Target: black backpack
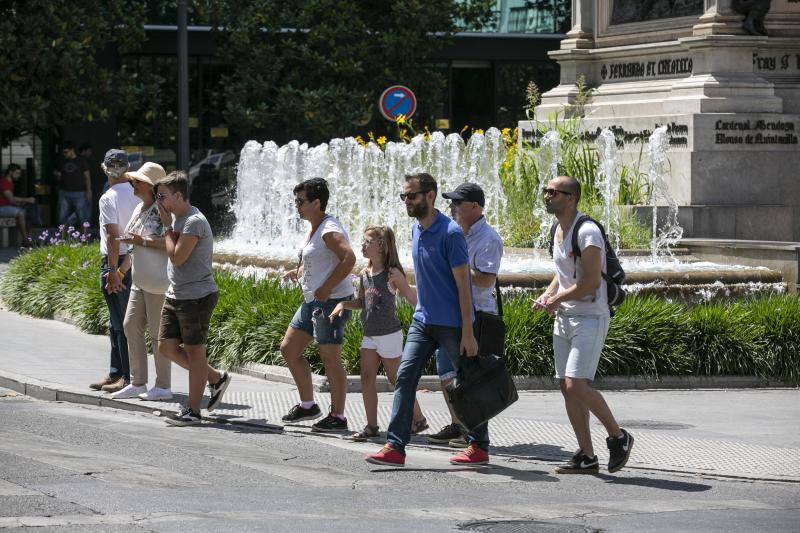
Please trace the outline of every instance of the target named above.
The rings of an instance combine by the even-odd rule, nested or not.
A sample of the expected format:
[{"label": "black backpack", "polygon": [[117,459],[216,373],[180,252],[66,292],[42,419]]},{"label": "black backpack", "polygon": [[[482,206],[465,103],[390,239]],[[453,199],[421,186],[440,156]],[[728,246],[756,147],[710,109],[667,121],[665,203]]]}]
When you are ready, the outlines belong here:
[{"label": "black backpack", "polygon": [[[606,256],[606,271],[601,273],[607,284],[607,289],[608,303],[612,317],[614,314],[614,307],[621,305],[626,297],[626,292],[622,287],[625,277],[625,273],[616,254],[607,237],[604,227],[598,222],[586,215],[581,215],[575,223],[572,231],[571,246],[575,263],[581,254],[578,242],[578,231],[582,224],[588,221],[595,223],[599,228],[604,239]],[[549,253],[552,258],[553,252],[555,235],[558,225],[557,221],[551,227],[550,232]]]}]

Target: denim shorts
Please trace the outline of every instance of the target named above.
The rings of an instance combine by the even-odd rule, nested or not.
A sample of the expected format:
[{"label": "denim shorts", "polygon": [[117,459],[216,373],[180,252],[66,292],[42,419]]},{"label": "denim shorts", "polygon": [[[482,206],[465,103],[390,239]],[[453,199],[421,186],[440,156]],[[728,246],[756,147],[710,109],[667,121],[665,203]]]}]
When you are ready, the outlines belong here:
[{"label": "denim shorts", "polygon": [[446,381],[455,378],[457,374],[456,370],[447,352],[441,347],[435,351],[435,358],[437,373],[441,381]]},{"label": "denim shorts", "polygon": [[566,377],[582,379],[594,380],[600,357],[608,330],[610,319],[609,315],[568,315],[557,313],[554,325],[553,336],[553,342],[555,365],[555,378],[562,379]]},{"label": "denim shorts", "polygon": [[323,302],[316,300],[309,302],[303,302],[296,312],[290,323],[291,328],[303,331],[312,336],[318,345],[329,345],[343,344],[345,324],[352,314],[351,310],[346,310],[332,321],[328,317],[339,302],[352,300],[352,296],[342,298],[331,298]]},{"label": "denim shorts", "polygon": [[19,213],[24,212],[23,208],[13,205],[5,205],[0,207],[0,217],[15,217]]}]

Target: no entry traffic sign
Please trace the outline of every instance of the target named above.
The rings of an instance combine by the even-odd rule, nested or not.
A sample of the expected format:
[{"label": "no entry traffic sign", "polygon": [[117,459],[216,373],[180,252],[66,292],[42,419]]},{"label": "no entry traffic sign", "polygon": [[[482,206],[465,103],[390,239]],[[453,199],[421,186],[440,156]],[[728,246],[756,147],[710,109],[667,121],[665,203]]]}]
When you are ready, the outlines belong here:
[{"label": "no entry traffic sign", "polygon": [[388,88],[382,93],[379,102],[380,113],[388,120],[395,121],[400,114],[407,118],[412,116],[416,110],[417,104],[416,98],[413,92],[407,87],[400,85],[396,85]]}]

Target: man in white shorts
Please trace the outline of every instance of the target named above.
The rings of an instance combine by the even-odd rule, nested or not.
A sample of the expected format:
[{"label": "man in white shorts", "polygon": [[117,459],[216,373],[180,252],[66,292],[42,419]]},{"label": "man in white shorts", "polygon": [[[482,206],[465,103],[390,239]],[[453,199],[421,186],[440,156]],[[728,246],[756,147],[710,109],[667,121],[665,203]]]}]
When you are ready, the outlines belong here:
[{"label": "man in white shorts", "polygon": [[634,439],[628,432],[620,428],[601,394],[590,386],[590,382],[594,379],[610,321],[606,283],[601,274],[606,269],[605,242],[599,227],[591,221],[583,222],[578,231],[579,259],[574,257],[572,249],[572,231],[580,215],[577,208],[580,197],[580,184],[574,178],[563,176],[550,181],[542,191],[547,211],[557,216],[558,224],[554,239],[553,254],[556,274],[546,291],[533,304],[533,309],[541,309],[555,315],[553,342],[556,376],[559,380],[569,419],[577,438],[579,448],[570,460],[555,470],[562,474],[595,474],[599,472],[599,463],[592,446],[589,413],[595,414],[608,431],[607,445],[609,450],[608,472],[613,473],[624,467],[630,455]]}]

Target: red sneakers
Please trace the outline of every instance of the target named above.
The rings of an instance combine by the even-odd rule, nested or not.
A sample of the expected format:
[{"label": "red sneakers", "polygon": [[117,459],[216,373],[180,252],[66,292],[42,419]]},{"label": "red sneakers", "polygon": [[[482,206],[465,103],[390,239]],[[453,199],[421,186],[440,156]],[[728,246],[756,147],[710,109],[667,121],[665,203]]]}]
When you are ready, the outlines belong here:
[{"label": "red sneakers", "polygon": [[489,456],[488,452],[482,449],[475,444],[470,444],[468,448],[463,452],[450,458],[450,463],[456,465],[464,465],[468,466],[479,465],[484,465],[489,463]]},{"label": "red sneakers", "polygon": [[404,467],[405,459],[405,455],[394,449],[388,442],[378,453],[369,455],[364,459],[369,463],[388,466]]}]

